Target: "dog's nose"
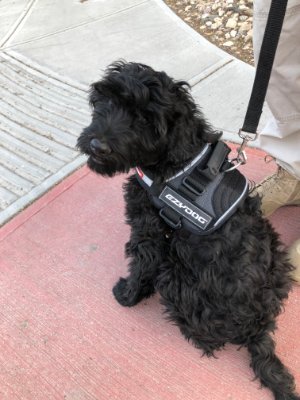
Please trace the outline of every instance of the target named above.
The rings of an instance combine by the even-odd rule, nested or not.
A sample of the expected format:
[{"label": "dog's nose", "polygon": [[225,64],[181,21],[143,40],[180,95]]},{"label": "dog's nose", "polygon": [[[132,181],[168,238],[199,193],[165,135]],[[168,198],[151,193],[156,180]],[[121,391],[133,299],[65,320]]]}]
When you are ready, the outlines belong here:
[{"label": "dog's nose", "polygon": [[111,151],[110,147],[106,143],[99,140],[100,139],[93,138],[90,142],[90,148],[92,152],[96,155],[104,154],[108,154],[112,152]]}]

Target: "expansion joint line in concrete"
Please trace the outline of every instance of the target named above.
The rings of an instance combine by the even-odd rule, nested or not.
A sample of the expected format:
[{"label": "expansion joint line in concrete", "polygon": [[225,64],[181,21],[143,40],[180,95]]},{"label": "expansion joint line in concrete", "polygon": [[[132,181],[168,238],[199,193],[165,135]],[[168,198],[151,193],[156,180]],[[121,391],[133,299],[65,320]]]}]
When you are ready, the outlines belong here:
[{"label": "expansion joint line in concrete", "polygon": [[0,49],[10,41],[13,36],[18,30],[18,29],[28,16],[30,12],[38,0],[29,0],[23,11],[19,17],[11,28],[0,42]]}]

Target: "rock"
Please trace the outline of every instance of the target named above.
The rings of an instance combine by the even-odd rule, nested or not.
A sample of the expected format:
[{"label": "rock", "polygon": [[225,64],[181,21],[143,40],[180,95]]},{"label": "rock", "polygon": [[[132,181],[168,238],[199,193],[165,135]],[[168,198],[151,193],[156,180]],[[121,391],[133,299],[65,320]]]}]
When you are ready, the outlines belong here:
[{"label": "rock", "polygon": [[229,18],[226,24],[226,28],[232,28],[232,29],[236,27],[237,26],[237,22],[236,19],[232,18]]},{"label": "rock", "polygon": [[248,16],[253,16],[253,10],[249,8],[248,8],[244,10],[243,13],[244,14]]},{"label": "rock", "polygon": [[214,31],[215,30],[219,28],[222,24],[222,22],[220,21],[218,21],[214,23],[211,25],[211,27]]},{"label": "rock", "polygon": [[225,41],[227,42],[223,43],[223,46],[228,47],[234,46],[232,45],[235,44],[231,41]]},{"label": "rock", "polygon": [[252,24],[248,22],[244,22],[240,25],[239,32],[242,32],[247,31],[247,32],[252,28]]}]

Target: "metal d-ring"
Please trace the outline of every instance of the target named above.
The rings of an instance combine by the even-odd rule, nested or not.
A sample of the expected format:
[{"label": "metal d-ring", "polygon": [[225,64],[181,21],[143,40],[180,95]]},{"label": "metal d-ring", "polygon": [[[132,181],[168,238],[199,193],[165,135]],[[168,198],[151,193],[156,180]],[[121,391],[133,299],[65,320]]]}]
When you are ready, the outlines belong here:
[{"label": "metal d-ring", "polygon": [[255,140],[257,137],[257,133],[254,134],[254,137],[251,137],[248,132],[243,132],[240,128],[239,132],[239,136],[243,139],[241,144],[237,149],[237,156],[229,161],[231,163],[235,163],[235,164],[224,172],[228,172],[236,169],[240,166],[246,164],[247,160],[247,156],[245,150],[244,150],[247,145],[248,142],[251,141]]},{"label": "metal d-ring", "polygon": [[[225,170],[224,172],[229,172],[236,169],[242,165],[246,163],[247,159],[246,153],[243,150],[242,153],[238,154],[239,155],[235,158],[230,160],[228,160],[230,164],[235,163],[233,166]],[[243,159],[239,156],[242,154]]]}]

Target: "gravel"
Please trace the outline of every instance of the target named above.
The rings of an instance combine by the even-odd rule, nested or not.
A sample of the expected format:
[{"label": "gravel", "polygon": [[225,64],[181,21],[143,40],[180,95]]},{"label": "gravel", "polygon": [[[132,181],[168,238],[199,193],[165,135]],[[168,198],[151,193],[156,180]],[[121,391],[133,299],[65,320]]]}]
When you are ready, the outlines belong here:
[{"label": "gravel", "polygon": [[253,32],[252,28],[253,16],[253,0],[165,0],[166,4],[181,18],[203,36],[219,47],[238,58],[252,65],[254,64],[252,42]]}]

